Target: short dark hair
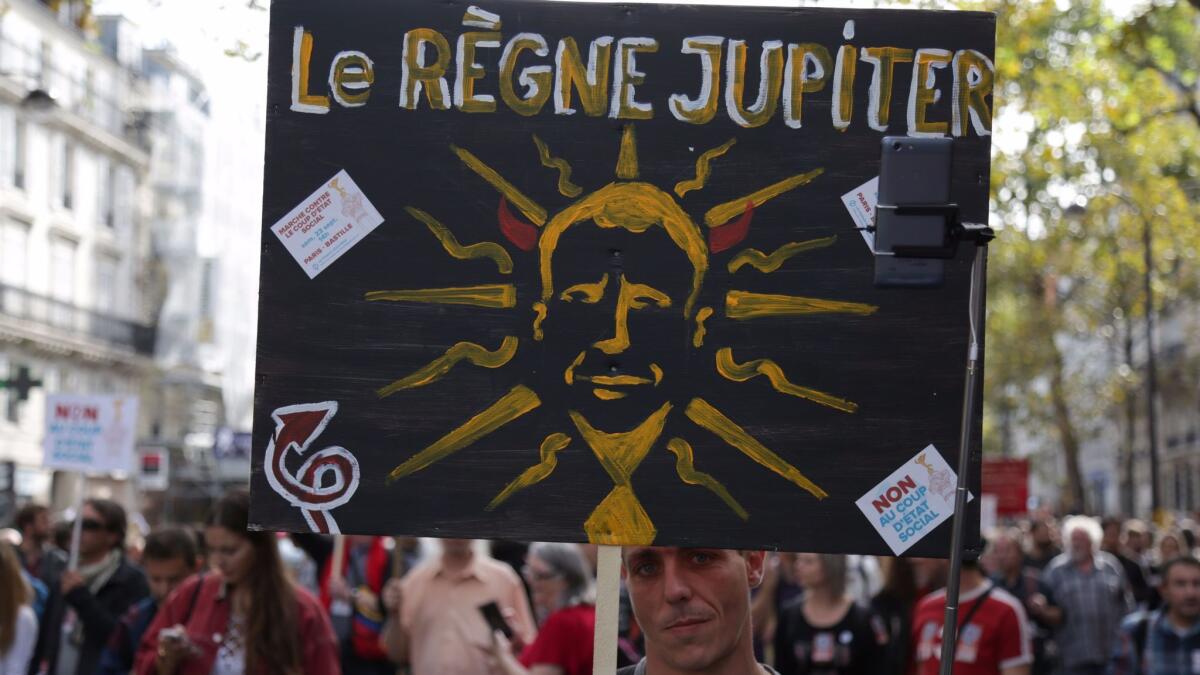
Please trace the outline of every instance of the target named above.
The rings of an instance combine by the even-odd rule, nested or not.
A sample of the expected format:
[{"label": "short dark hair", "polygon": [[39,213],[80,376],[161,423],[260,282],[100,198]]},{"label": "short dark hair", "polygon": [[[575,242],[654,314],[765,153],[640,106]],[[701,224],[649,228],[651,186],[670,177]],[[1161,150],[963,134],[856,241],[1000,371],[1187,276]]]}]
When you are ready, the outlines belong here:
[{"label": "short dark hair", "polygon": [[1185,555],[1173,558],[1164,564],[1161,571],[1161,577],[1164,583],[1167,579],[1172,569],[1177,566],[1188,566],[1200,569],[1200,560],[1194,557]]},{"label": "short dark hair", "polygon": [[1124,528],[1124,521],[1118,517],[1112,516],[1106,516],[1101,521],[1101,529],[1106,531],[1109,527],[1116,526],[1123,531]]},{"label": "short dark hair", "polygon": [[97,498],[89,498],[83,503],[96,511],[105,522],[106,530],[118,535],[117,546],[124,548],[127,526],[127,518],[125,510],[120,504],[112,500]]},{"label": "short dark hair", "polygon": [[156,530],[146,537],[143,553],[143,559],[162,561],[176,559],[182,559],[187,566],[194,568],[197,562],[197,549],[195,540],[190,532],[180,527],[167,527]]},{"label": "short dark hair", "polygon": [[17,530],[24,533],[25,528],[32,524],[40,514],[49,512],[48,506],[31,502],[21,507],[17,512],[14,519],[14,525]]}]

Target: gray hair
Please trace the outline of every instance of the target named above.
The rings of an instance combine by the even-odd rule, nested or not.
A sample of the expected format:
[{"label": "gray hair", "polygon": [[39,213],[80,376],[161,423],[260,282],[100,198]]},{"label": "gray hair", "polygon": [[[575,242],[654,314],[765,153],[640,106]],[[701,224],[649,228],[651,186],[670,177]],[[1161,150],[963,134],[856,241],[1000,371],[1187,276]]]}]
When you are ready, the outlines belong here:
[{"label": "gray hair", "polygon": [[1089,516],[1077,515],[1066,518],[1063,524],[1063,532],[1068,539],[1075,530],[1083,530],[1091,541],[1093,550],[1098,550],[1103,534],[1098,520]]},{"label": "gray hair", "polygon": [[532,543],[529,549],[529,555],[537,558],[563,579],[566,585],[562,601],[562,607],[594,603],[595,599],[594,582],[588,565],[582,553],[575,544],[544,542]]}]

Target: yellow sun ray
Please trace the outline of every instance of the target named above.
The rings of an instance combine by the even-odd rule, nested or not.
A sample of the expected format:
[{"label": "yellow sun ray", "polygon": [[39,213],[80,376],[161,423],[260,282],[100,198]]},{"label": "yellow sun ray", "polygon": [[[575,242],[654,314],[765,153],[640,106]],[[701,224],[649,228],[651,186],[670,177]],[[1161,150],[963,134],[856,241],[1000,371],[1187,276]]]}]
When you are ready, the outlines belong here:
[{"label": "yellow sun ray", "polygon": [[537,226],[541,226],[547,221],[547,214],[546,210],[524,194],[484,162],[467,150],[452,144],[451,149],[465,165],[489,183],[530,220]]},{"label": "yellow sun ray", "polygon": [[541,405],[540,399],[535,392],[523,385],[518,385],[487,408],[392,470],[387,477],[390,482],[423,469],[459,450],[472,444],[488,434],[528,413]]},{"label": "yellow sun ray", "polygon": [[547,307],[545,303],[538,301],[533,303],[532,308],[536,315],[533,325],[533,339],[540,342],[544,336],[541,326],[547,316]]},{"label": "yellow sun ray", "polygon": [[468,342],[458,342],[446,351],[445,354],[404,378],[399,379],[375,391],[378,397],[383,398],[401,390],[421,387],[436,381],[445,375],[461,361],[466,360],[476,366],[494,369],[505,365],[516,355],[519,341],[515,336],[505,336],[500,347],[493,351],[489,351],[479,344]]},{"label": "yellow sun ray", "polygon": [[564,197],[577,197],[582,191],[581,187],[570,182],[570,178],[572,171],[570,164],[565,159],[552,156],[546,143],[535,134],[532,138],[537,148],[541,164],[548,168],[557,169],[558,173],[557,189]]},{"label": "yellow sun ray", "polygon": [[703,188],[710,174],[710,161],[723,155],[736,143],[736,139],[732,137],[729,141],[717,147],[707,150],[697,158],[695,166],[695,177],[691,179],[680,181],[675,185],[674,190],[678,197],[682,198],[687,192],[697,189]]},{"label": "yellow sun ray", "polygon": [[516,303],[516,290],[513,284],[485,284],[475,286],[404,290],[380,290],[367,292],[364,297],[368,301],[414,302],[420,303],[462,305],[492,308],[513,308]]},{"label": "yellow sun ray", "polygon": [[727,268],[730,273],[734,273],[743,266],[749,265],[764,273],[770,273],[779,269],[785,261],[799,253],[829,247],[837,241],[837,235],[799,242],[790,242],[780,247],[768,255],[759,250],[752,248],[742,250],[729,261]]},{"label": "yellow sun ray", "polygon": [[544,439],[539,448],[540,462],[528,468],[519,476],[508,484],[489,504],[485,510],[492,511],[518,491],[531,486],[549,477],[557,466],[557,453],[567,447],[572,439],[565,434],[556,432],[549,435]]},{"label": "yellow sun ray", "polygon": [[704,323],[713,313],[712,307],[703,307],[697,312],[696,319],[697,328],[693,336],[693,346],[697,348],[703,346],[704,341],[707,331]]},{"label": "yellow sun ray", "polygon": [[726,317],[733,319],[750,319],[777,316],[790,316],[816,314],[842,314],[868,316],[879,310],[877,306],[868,304],[788,295],[764,294],[734,290],[726,293]]},{"label": "yellow sun ray", "polygon": [[743,520],[748,520],[748,513],[720,482],[709,474],[696,470],[694,466],[694,456],[692,447],[686,440],[679,438],[672,438],[667,445],[668,450],[677,456],[676,471],[682,481],[688,484],[703,486],[718,496]]},{"label": "yellow sun ray", "polygon": [[828,493],[814,483],[796,468],[764,446],[756,439],[706,401],[695,397],[685,409],[685,415],[695,423],[716,435],[751,459],[768,469],[809,492],[820,500],[828,497]]},{"label": "yellow sun ray", "polygon": [[620,146],[619,155],[616,171],[617,177],[623,180],[636,180],[639,176],[639,171],[635,133],[633,124],[627,124],[624,128]]},{"label": "yellow sun ray", "polygon": [[768,201],[786,192],[808,183],[823,173],[824,168],[818,168],[811,171],[784,179],[745,196],[739,197],[716,206],[706,212],[704,220],[708,227],[717,227],[740,215],[745,211],[747,202],[752,203],[756,208]]},{"label": "yellow sun ray", "polygon": [[851,413],[857,412],[858,407],[856,403],[813,389],[791,383],[778,365],[770,359],[755,359],[739,365],[734,361],[731,348],[725,347],[716,352],[716,368],[719,374],[732,381],[745,382],[761,375],[766,377],[777,392],[806,399],[818,404]]},{"label": "yellow sun ray", "polygon": [[513,267],[513,262],[507,251],[500,245],[494,242],[483,242],[466,246],[461,245],[450,230],[431,215],[414,207],[408,206],[404,209],[412,216],[424,224],[439,241],[443,247],[452,257],[462,260],[481,258],[490,258],[495,261],[501,274],[511,274]]}]

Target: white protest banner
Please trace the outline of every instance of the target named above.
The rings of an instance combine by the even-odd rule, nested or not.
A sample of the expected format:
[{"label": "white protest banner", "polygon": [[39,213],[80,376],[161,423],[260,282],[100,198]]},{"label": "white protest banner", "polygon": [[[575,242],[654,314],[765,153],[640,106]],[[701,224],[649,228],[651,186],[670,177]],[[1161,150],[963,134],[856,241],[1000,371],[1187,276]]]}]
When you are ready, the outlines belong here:
[{"label": "white protest banner", "polygon": [[138,408],[138,397],[131,396],[55,394],[47,397],[43,466],[47,468],[92,473],[129,472],[134,469],[134,447],[136,436]]}]

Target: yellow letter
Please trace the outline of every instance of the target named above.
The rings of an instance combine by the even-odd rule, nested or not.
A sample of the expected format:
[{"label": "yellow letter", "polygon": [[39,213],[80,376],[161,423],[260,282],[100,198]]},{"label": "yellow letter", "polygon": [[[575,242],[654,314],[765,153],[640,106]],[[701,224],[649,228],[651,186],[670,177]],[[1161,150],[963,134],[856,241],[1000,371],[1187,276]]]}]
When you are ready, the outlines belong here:
[{"label": "yellow letter", "polygon": [[716,36],[684,37],[681,54],[698,54],[701,58],[701,88],[698,97],[692,101],[682,94],[672,94],[669,98],[669,108],[675,119],[695,124],[705,124],[714,118],[718,106],[720,86],[720,60],[724,38]]},{"label": "yellow letter", "polygon": [[824,46],[814,43],[790,44],[783,87],[783,103],[785,122],[788,127],[801,128],[803,94],[817,92],[824,88],[829,77],[832,60],[828,51]]},{"label": "yellow letter", "polygon": [[617,44],[616,61],[610,117],[625,119],[650,119],[653,115],[652,105],[636,101],[634,87],[644,82],[645,73],[636,70],[636,52],[654,53],[658,51],[658,42],[652,38],[640,37],[621,38]]},{"label": "yellow letter", "polygon": [[986,56],[975,50],[960,50],[955,55],[953,61],[955,99],[952,112],[953,124],[952,133],[956,136],[966,136],[968,118],[979,136],[990,136],[991,112],[985,97],[992,93],[994,81],[994,65]]},{"label": "yellow letter", "polygon": [[914,52],[910,49],[890,47],[871,47],[863,49],[860,57],[862,61],[874,64],[874,70],[870,87],[870,95],[868,113],[868,123],[871,128],[880,131],[886,131],[889,123],[893,86],[894,64],[900,62],[912,62]]},{"label": "yellow letter", "polygon": [[330,106],[328,97],[323,95],[309,95],[308,90],[308,83],[309,67],[313,45],[313,36],[301,26],[297,26],[294,30],[293,53],[292,65],[291,110],[308,113],[323,114],[328,112]]},{"label": "yellow letter", "polygon": [[575,110],[571,106],[571,91],[572,85],[578,92],[585,115],[597,117],[605,114],[613,37],[604,36],[591,41],[588,66],[583,66],[578,48],[573,38],[567,37],[559,41],[556,53],[556,78],[554,96],[556,114],[574,115]]},{"label": "yellow letter", "polygon": [[532,116],[539,112],[551,94],[551,69],[550,65],[530,66],[523,69],[518,78],[520,85],[527,88],[527,96],[523,98],[516,93],[512,80],[518,57],[522,51],[531,50],[539,57],[549,56],[548,46],[543,36],[535,33],[519,33],[509,40],[500,59],[500,94],[505,103],[515,112],[524,116]]},{"label": "yellow letter", "polygon": [[492,95],[474,94],[474,82],[484,76],[485,71],[481,65],[475,62],[475,48],[499,48],[500,32],[468,32],[460,36],[457,45],[457,73],[454,94],[454,105],[464,112],[494,112],[496,108],[495,99]]},{"label": "yellow letter", "polygon": [[[449,63],[450,54],[449,45],[445,38],[435,30],[426,28],[417,28],[405,34],[402,53],[402,72],[400,92],[400,107],[415,110],[420,92],[424,90],[431,109],[445,110],[449,108],[450,92],[444,76]],[[433,64],[425,65],[424,48],[426,43],[431,44],[437,53]]]},{"label": "yellow letter", "polygon": [[784,58],[782,41],[763,41],[760,59],[760,78],[756,102],[748,108],[744,106],[744,96],[746,73],[746,46],[743,40],[730,40],[726,61],[726,75],[725,102],[729,118],[741,127],[758,127],[768,122],[775,112],[782,84]]},{"label": "yellow letter", "polygon": [[370,88],[373,83],[373,63],[365,53],[358,51],[343,51],[336,55],[330,68],[329,81],[332,97],[343,107],[359,107],[366,103],[370,94]]},{"label": "yellow letter", "polygon": [[926,120],[926,108],[940,100],[942,92],[936,88],[936,75],[933,68],[945,68],[951,61],[951,55],[947,50],[929,48],[916,51],[907,115],[908,116],[908,136],[944,136],[948,130],[947,122],[930,122]]}]

